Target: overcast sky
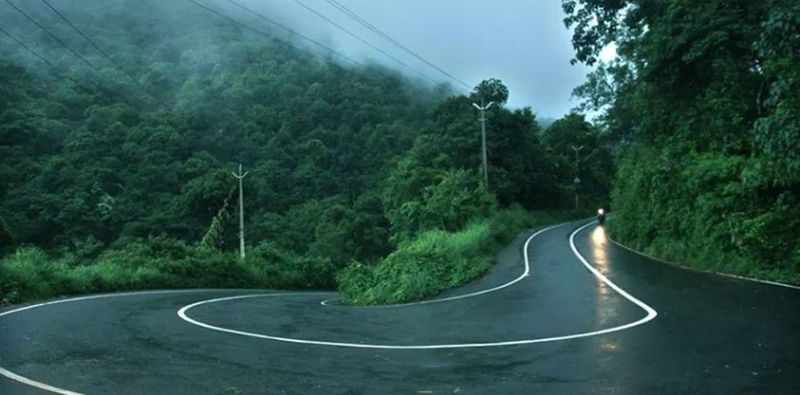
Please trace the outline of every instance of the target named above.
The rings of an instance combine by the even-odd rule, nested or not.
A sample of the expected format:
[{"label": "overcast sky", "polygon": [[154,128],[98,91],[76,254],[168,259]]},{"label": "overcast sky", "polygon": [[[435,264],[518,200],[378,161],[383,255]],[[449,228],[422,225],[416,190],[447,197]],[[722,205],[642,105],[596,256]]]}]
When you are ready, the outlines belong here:
[{"label": "overcast sky", "polygon": [[[584,65],[569,65],[574,52],[570,43],[571,33],[563,25],[564,14],[559,0],[336,0],[436,65],[473,86],[485,78],[494,77],[501,79],[510,89],[509,105],[513,107],[530,106],[541,117],[560,117],[577,104],[571,100],[571,90],[583,81],[587,71]],[[328,23],[292,0],[245,0],[247,4],[260,6],[283,15],[295,29],[320,39],[351,56],[377,60],[402,70],[402,67]],[[447,80],[445,76],[409,55],[373,33],[329,4],[326,0],[299,0],[415,68],[438,80]]]}]

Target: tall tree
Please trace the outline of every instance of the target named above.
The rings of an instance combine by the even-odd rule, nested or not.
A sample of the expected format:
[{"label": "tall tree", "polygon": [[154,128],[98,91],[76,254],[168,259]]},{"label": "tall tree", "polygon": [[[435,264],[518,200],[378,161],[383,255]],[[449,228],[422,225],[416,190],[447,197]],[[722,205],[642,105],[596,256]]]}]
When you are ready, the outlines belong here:
[{"label": "tall tree", "polygon": [[731,270],[760,266],[770,270],[800,270],[800,241],[792,235],[800,234],[800,219],[785,214],[800,210],[800,181],[797,170],[798,112],[798,58],[796,33],[798,26],[798,4],[787,0],[756,2],[740,0],[695,2],[680,0],[642,2],[636,1],[571,0],[563,1],[567,26],[573,27],[576,60],[592,65],[598,62],[599,50],[614,42],[619,56],[612,64],[602,65],[578,91],[593,105],[605,106],[605,126],[624,142],[613,190],[614,227],[620,236],[641,246],[675,246],[684,259]]}]

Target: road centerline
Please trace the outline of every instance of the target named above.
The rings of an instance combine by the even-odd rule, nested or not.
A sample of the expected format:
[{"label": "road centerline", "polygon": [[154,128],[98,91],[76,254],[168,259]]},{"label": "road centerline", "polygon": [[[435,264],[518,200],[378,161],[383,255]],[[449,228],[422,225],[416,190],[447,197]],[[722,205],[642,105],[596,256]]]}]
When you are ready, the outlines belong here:
[{"label": "road centerline", "polygon": [[[187,314],[192,308],[213,303],[248,298],[277,296],[268,294],[254,294],[210,299],[196,302],[182,307],[177,313],[180,318],[190,323],[207,329],[230,334],[275,341],[299,344],[364,349],[417,350],[501,347],[541,343],[567,340],[600,335],[632,328],[648,322],[657,316],[656,310],[640,300],[634,297],[591,266],[575,247],[574,238],[577,233],[596,223],[596,221],[591,221],[572,232],[569,239],[569,243],[573,253],[586,268],[599,279],[626,299],[644,310],[647,314],[641,319],[621,325],[598,330],[557,336],[504,341],[461,343],[427,344],[415,345],[378,344],[343,342],[286,337],[238,330],[209,324],[196,320]],[[524,251],[525,270],[522,275],[503,285],[485,290],[448,298],[444,298],[428,302],[442,302],[476,296],[502,289],[514,284],[529,276],[530,272],[530,262],[528,253],[529,243],[537,236],[554,227],[549,227],[535,233],[526,240]],[[416,304],[425,304],[420,301]]]},{"label": "road centerline", "polygon": [[[655,310],[640,300],[634,297],[593,268],[578,251],[574,243],[575,235],[595,223],[590,222],[578,228],[570,235],[569,242],[573,252],[583,265],[598,278],[621,295],[647,312],[645,317],[633,322],[600,330],[548,337],[492,342],[470,343],[405,345],[352,343],[282,337],[241,331],[233,329],[218,327],[194,320],[186,314],[189,309],[201,305],[226,300],[265,297],[297,296],[303,294],[299,292],[283,293],[265,293],[241,295],[199,301],[182,307],[177,313],[180,318],[194,325],[221,332],[276,341],[299,344],[370,349],[419,350],[442,349],[451,349],[512,346],[560,341],[600,335],[632,328],[652,320],[657,314]],[[469,298],[494,292],[511,286],[530,276],[530,264],[529,250],[531,241],[539,234],[565,224],[560,224],[543,229],[533,234],[526,240],[523,250],[525,268],[521,275],[506,283],[488,289],[450,297],[412,303],[407,305],[420,305]],[[205,290],[162,290],[85,296],[51,301],[23,307],[0,313],[0,317],[53,305],[104,298],[133,296],[140,295],[200,292]],[[80,393],[54,386],[28,378],[0,367],[0,374],[14,381],[52,393],[72,395]]]}]

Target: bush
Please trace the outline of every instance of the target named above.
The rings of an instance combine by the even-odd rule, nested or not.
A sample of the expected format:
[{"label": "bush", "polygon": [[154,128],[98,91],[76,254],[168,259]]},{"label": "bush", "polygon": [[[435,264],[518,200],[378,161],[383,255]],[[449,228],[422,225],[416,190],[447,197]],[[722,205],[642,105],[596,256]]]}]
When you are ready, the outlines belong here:
[{"label": "bush", "polygon": [[250,270],[260,284],[265,284],[272,288],[313,288],[320,289],[325,288],[329,289],[333,287],[335,267],[329,258],[303,256],[282,250],[270,242],[263,242],[251,250],[245,262],[245,266]]},{"label": "bush", "polygon": [[61,277],[63,269],[59,264],[50,261],[44,252],[37,248],[22,248],[0,261],[0,298],[3,303],[13,303],[34,298],[44,298],[52,296],[63,284]]},{"label": "bush", "polygon": [[299,254],[285,250],[270,242],[264,242],[250,249],[244,262],[235,253],[194,246],[164,236],[129,240],[126,244],[105,252],[92,262],[80,263],[71,255],[55,260],[39,248],[25,247],[0,260],[0,304],[18,303],[65,295],[132,290],[174,288],[302,288],[327,289],[337,286],[345,301],[361,304],[396,303],[424,298],[475,279],[491,268],[493,253],[522,229],[535,223],[553,222],[566,217],[563,213],[528,213],[517,207],[501,211],[488,219],[472,222],[460,231],[431,230],[401,242],[397,250],[375,264],[353,263],[337,274],[338,267],[330,258]]},{"label": "bush", "polygon": [[649,146],[635,145],[622,152],[612,196],[614,219],[609,224],[612,235],[622,242],[655,256],[703,270],[718,271],[795,283],[800,283],[800,258],[796,252],[800,247],[800,219],[796,214],[800,209],[798,195],[777,189],[768,176],[768,163],[746,156],[717,153],[688,153],[679,161]]},{"label": "bush", "polygon": [[[400,169],[390,177],[391,184],[384,189],[384,204],[387,217],[391,224],[392,242],[398,244],[415,237],[425,230],[438,229],[452,232],[464,228],[470,219],[488,217],[498,205],[494,195],[485,192],[479,183],[479,178],[475,172],[464,170]],[[418,185],[420,189],[405,188],[408,184],[417,185],[417,178],[430,178],[427,185]],[[418,190],[422,190],[421,196]]]},{"label": "bush", "polygon": [[9,304],[75,294],[151,289],[178,288],[333,288],[335,267],[329,259],[303,256],[282,250],[270,243],[263,243],[251,249],[246,260],[240,261],[238,254],[191,246],[168,237],[152,237],[147,239],[133,240],[119,248],[107,251],[96,260],[88,264],[75,264],[72,256],[54,260],[38,248],[29,247],[20,249],[0,261],[0,304]]},{"label": "bush", "polygon": [[523,229],[538,224],[557,221],[568,217],[567,213],[550,212],[529,213],[518,207],[500,211],[488,219],[474,221],[461,231],[449,232],[438,230],[426,231],[414,238],[402,242],[395,251],[374,265],[367,265],[356,261],[337,275],[337,288],[343,300],[347,303],[370,305],[400,303],[426,298],[475,279],[487,272],[492,267],[492,259],[496,251]]}]

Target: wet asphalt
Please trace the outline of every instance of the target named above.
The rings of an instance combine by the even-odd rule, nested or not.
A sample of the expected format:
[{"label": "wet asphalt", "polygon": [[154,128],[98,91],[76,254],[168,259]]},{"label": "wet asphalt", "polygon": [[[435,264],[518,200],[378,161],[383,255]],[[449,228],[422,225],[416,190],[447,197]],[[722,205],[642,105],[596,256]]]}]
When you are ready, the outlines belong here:
[{"label": "wet asphalt", "polygon": [[[584,333],[623,325],[642,319],[647,313],[590,273],[570,250],[569,235],[586,221],[570,223],[540,234],[529,243],[531,275],[507,288],[473,297],[438,303],[395,307],[322,306],[319,302],[336,296],[332,293],[237,290],[202,290],[174,293],[141,293],[54,304],[0,317],[0,367],[30,379],[70,391],[94,394],[619,394],[800,394],[800,291],[691,271],[648,259],[607,241],[601,227],[591,226],[575,235],[576,247],[589,263],[620,287],[659,312],[654,320],[620,331],[581,338],[513,346],[422,350],[368,349],[284,342],[215,331],[183,321],[176,313],[182,306],[207,299],[258,293],[264,296],[202,304],[187,311],[189,317],[205,324],[237,331],[304,340],[396,346],[451,345],[529,340]],[[497,258],[498,263],[486,277],[444,295],[451,296],[487,289],[515,279],[524,271],[523,245],[534,230],[519,235]],[[0,394],[40,394],[43,390],[0,376]]]}]

